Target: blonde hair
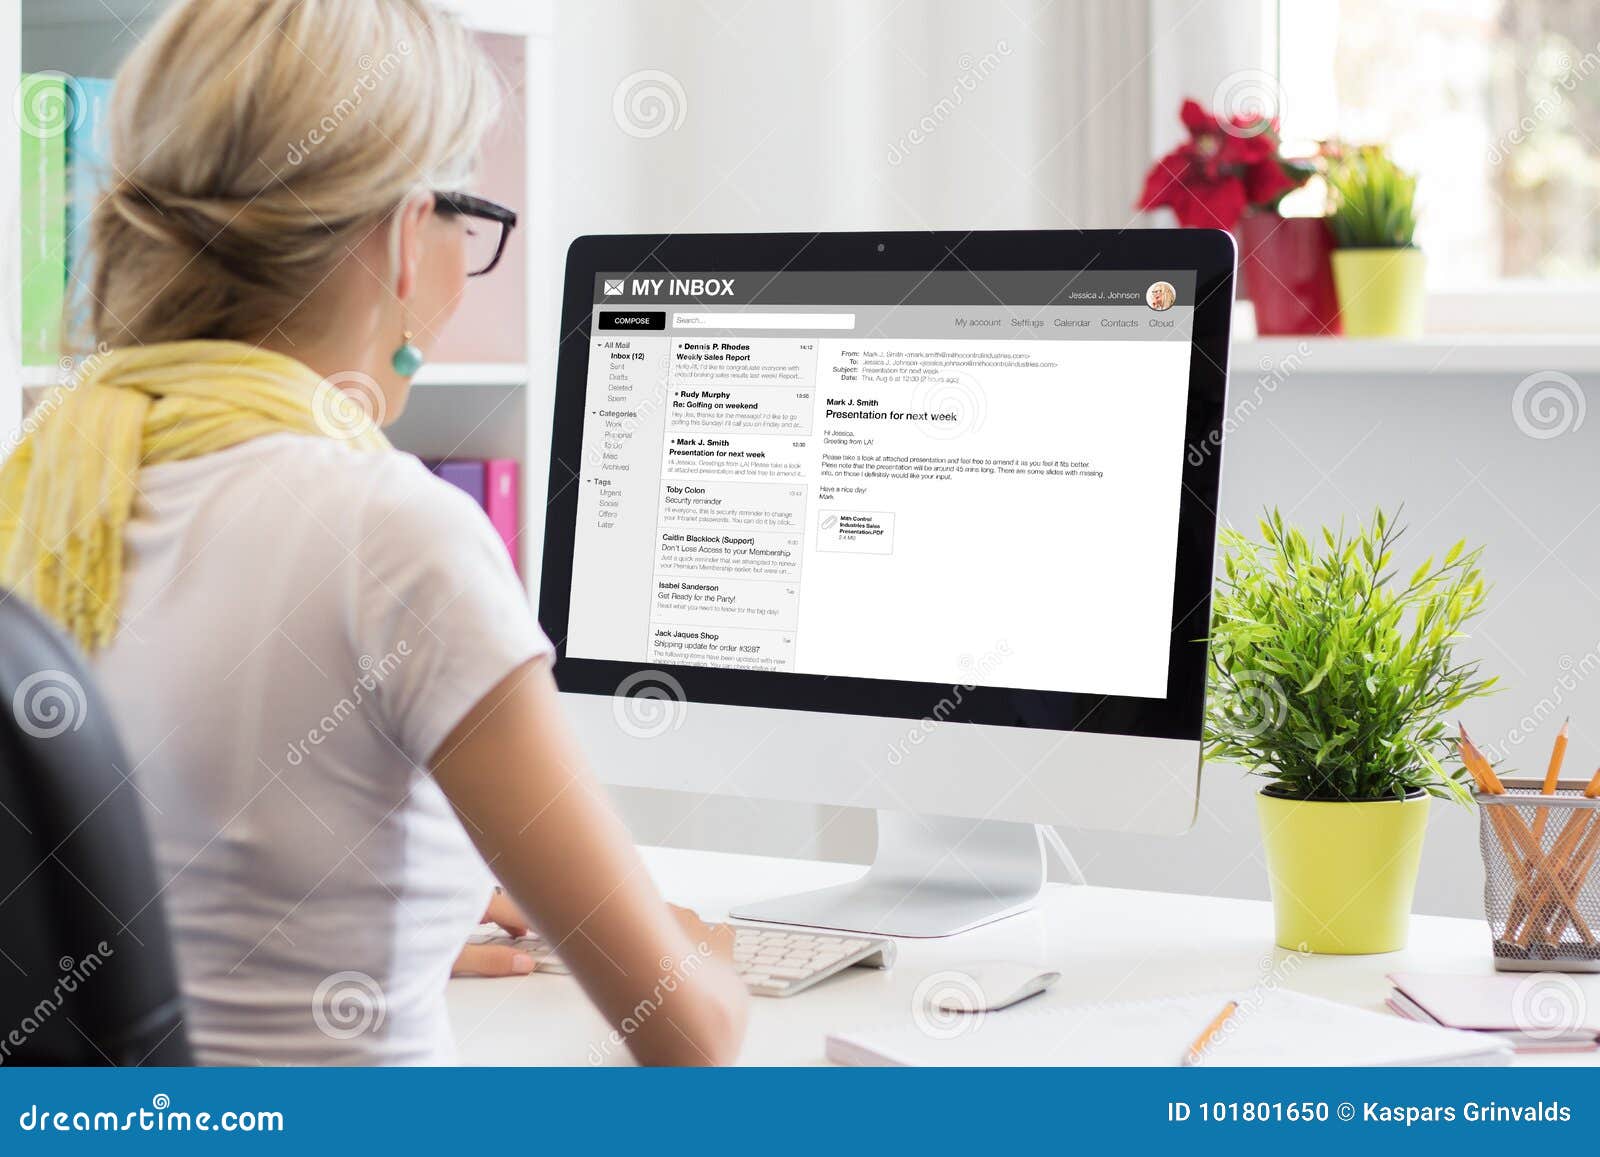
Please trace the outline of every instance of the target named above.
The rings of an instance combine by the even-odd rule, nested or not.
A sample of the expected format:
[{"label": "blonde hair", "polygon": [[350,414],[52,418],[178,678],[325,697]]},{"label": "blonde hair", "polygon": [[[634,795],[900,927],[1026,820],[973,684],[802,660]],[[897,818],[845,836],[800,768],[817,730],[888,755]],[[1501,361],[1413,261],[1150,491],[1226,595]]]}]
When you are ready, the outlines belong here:
[{"label": "blonde hair", "polygon": [[312,294],[354,247],[413,193],[431,187],[456,188],[469,178],[477,150],[498,109],[498,86],[486,56],[457,21],[421,0],[179,0],[118,71],[109,108],[109,188],[91,212],[90,227],[91,300],[87,308],[94,339],[112,347],[193,338],[260,340],[277,328],[292,335]]}]

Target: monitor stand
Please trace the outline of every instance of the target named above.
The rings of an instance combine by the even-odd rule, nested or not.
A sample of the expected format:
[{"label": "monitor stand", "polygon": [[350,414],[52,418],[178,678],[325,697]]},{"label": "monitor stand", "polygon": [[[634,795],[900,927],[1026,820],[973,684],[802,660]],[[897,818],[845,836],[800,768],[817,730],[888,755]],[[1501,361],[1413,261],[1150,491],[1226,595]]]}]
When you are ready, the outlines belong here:
[{"label": "monitor stand", "polygon": [[1040,828],[1030,823],[923,816],[878,810],[878,845],[874,861],[862,877],[850,883],[737,907],[731,914],[736,919],[807,926],[900,937],[940,937],[962,932],[1031,908],[1046,879],[1045,849]]}]

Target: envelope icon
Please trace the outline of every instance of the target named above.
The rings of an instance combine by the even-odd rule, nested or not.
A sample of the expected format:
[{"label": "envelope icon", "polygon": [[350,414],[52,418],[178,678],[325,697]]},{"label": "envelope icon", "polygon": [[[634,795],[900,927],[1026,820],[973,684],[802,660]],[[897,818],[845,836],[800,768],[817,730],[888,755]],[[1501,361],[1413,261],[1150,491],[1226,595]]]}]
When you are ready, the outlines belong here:
[{"label": "envelope icon", "polygon": [[609,279],[604,279],[603,289],[605,295],[609,296],[622,295],[624,292],[624,279]]}]

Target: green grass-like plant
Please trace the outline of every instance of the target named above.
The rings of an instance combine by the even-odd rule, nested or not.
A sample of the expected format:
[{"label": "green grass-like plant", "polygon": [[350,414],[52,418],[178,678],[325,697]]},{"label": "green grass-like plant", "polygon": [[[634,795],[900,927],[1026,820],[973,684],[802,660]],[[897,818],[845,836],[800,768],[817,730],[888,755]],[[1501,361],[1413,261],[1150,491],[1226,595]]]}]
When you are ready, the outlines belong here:
[{"label": "green grass-like plant", "polygon": [[1333,163],[1327,177],[1333,204],[1330,221],[1339,249],[1413,247],[1416,224],[1416,177],[1396,166],[1383,148],[1373,146],[1358,149]]},{"label": "green grass-like plant", "polygon": [[1481,551],[1457,542],[1438,563],[1431,557],[1401,583],[1392,569],[1394,546],[1403,533],[1381,509],[1353,533],[1323,528],[1317,548],[1275,510],[1261,520],[1259,543],[1232,529],[1223,531],[1224,569],[1214,596],[1205,738],[1207,758],[1234,763],[1269,780],[1269,793],[1305,800],[1362,801],[1403,798],[1418,790],[1471,805],[1464,767],[1446,770],[1443,761],[1452,755],[1449,719],[1462,704],[1491,690],[1495,679],[1478,679],[1478,663],[1457,661],[1453,653],[1465,625],[1483,609],[1486,589],[1478,564]]}]

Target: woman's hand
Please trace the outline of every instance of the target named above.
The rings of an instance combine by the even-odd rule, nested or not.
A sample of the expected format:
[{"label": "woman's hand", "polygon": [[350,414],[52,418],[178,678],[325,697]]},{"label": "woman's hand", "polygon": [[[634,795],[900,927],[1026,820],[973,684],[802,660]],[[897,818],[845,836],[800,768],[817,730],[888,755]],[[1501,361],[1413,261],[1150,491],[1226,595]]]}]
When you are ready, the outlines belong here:
[{"label": "woman's hand", "polygon": [[[451,970],[452,977],[469,976],[492,977],[529,974],[533,971],[535,962],[530,955],[508,945],[492,944],[467,944],[461,952]],[[526,936],[531,928],[528,920],[511,898],[498,890],[492,897],[482,921],[496,923],[512,937]]]},{"label": "woman's hand", "polygon": [[732,966],[735,936],[734,928],[726,924],[714,924],[703,922],[693,910],[668,903],[669,909],[681,928],[689,937],[698,952],[706,952],[713,958]]},{"label": "woman's hand", "polygon": [[[510,674],[466,715],[430,761],[435,778],[460,815],[478,850],[534,919],[595,1005],[641,1064],[729,1064],[737,1058],[748,1014],[748,993],[730,963],[732,929],[708,927],[696,917],[675,916],[662,899],[605,792],[588,769],[568,721],[547,661],[537,658]],[[708,952],[712,958],[699,967],[678,969],[675,983],[666,984],[677,963]],[[640,1003],[649,1002],[654,1014],[639,1018]]]}]

